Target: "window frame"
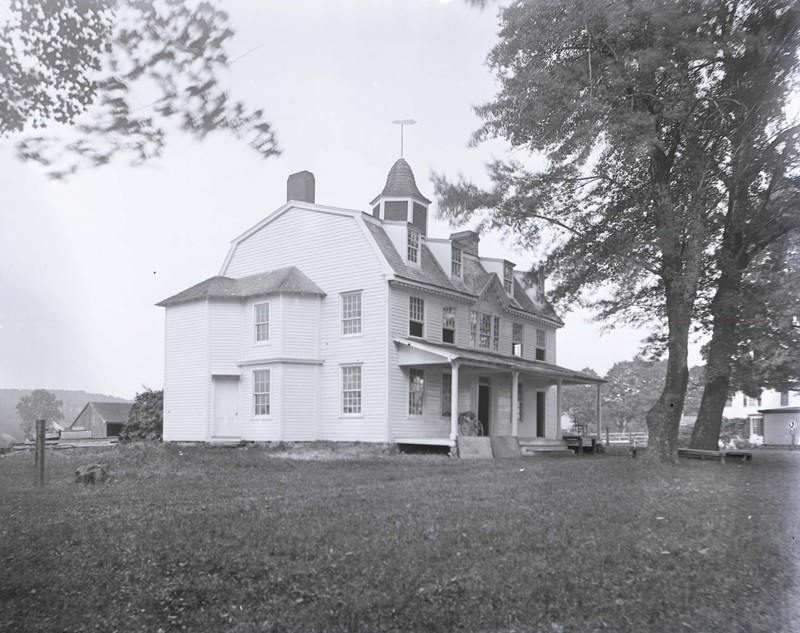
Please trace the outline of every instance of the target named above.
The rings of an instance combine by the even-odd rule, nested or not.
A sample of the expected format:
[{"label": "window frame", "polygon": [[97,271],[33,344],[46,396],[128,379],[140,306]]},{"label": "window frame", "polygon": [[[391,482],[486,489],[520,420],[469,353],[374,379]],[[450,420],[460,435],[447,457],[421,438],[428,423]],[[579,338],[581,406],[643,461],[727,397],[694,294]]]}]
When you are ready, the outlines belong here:
[{"label": "window frame", "polygon": [[[252,375],[253,412],[253,417],[266,418],[271,417],[271,369],[267,368],[253,370]],[[266,391],[258,391],[259,385],[263,387],[264,383],[266,386]],[[266,375],[266,381],[258,377],[259,374]],[[265,412],[259,412],[259,407],[265,407]],[[265,399],[259,400],[259,396],[265,397]]]},{"label": "window frame", "polygon": [[503,266],[503,285],[505,290],[507,294],[511,295],[513,292],[513,268],[510,264],[504,263]]},{"label": "window frame", "polygon": [[[452,372],[442,372],[440,406],[441,416],[450,418],[452,414]],[[446,381],[448,386],[447,393],[445,396],[445,385]]]},{"label": "window frame", "polygon": [[[341,332],[341,336],[358,336],[363,334],[362,325],[363,309],[362,290],[341,293],[341,321],[342,325]],[[347,302],[357,297],[358,307],[357,316],[352,316],[353,312],[348,317],[347,306]],[[357,324],[357,331],[347,332],[348,323],[353,324]]]},{"label": "window frame", "polygon": [[[456,345],[456,308],[453,306],[442,306],[442,343]],[[445,332],[452,332],[452,340],[449,341],[445,340]],[[450,314],[452,318],[452,327],[446,327],[446,321],[450,321]]]},{"label": "window frame", "polygon": [[[419,417],[424,415],[425,376],[424,370],[410,367],[408,377],[408,389],[407,408],[408,416]],[[414,381],[417,376],[419,378],[419,382]],[[420,385],[417,390],[416,385]],[[415,405],[413,409],[411,405]],[[419,412],[416,412],[418,407]]]},{"label": "window frame", "polygon": [[[340,414],[344,417],[363,417],[363,373],[361,364],[348,364],[341,366],[341,407]],[[357,388],[353,387],[354,383],[347,384],[347,372],[357,370]],[[352,400],[348,403],[348,394],[357,394],[357,400]],[[357,410],[347,411],[348,406]]]},{"label": "window frame", "polygon": [[407,244],[407,260],[411,263],[419,265],[421,252],[421,233],[408,227]]},{"label": "window frame", "polygon": [[537,328],[536,331],[536,360],[541,361],[546,361],[546,357],[547,333],[545,329]]},{"label": "window frame", "polygon": [[[261,345],[266,344],[270,342],[270,317],[271,311],[270,302],[266,301],[253,304],[253,310],[254,327],[253,331],[254,337],[254,343]],[[260,309],[266,308],[266,320],[259,320],[263,315],[259,315]],[[265,331],[258,328],[265,326],[266,335],[264,338],[260,338],[260,332]]]},{"label": "window frame", "polygon": [[523,357],[524,341],[524,323],[512,322],[512,341],[511,354],[512,356],[521,358]]},{"label": "window frame", "polygon": [[462,278],[463,264],[463,249],[454,245],[451,248],[451,276],[459,278]]},{"label": "window frame", "polygon": [[[409,337],[425,339],[425,300],[422,298],[414,296],[409,296]],[[420,324],[420,334],[416,334],[412,333],[412,324]],[[417,302],[417,306],[419,309],[415,312],[415,302]]]},{"label": "window frame", "polygon": [[499,316],[493,316],[492,346],[492,351],[499,351],[500,332],[501,324],[501,320]]}]

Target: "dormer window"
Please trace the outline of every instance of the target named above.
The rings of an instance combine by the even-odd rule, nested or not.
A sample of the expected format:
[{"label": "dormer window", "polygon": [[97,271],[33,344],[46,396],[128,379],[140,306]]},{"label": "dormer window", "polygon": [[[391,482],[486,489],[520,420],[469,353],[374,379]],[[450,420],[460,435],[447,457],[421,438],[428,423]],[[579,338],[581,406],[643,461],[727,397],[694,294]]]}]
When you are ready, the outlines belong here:
[{"label": "dormer window", "polygon": [[461,278],[462,274],[462,249],[456,246],[452,246],[451,268],[451,272],[452,276],[456,277]]},{"label": "dormer window", "polygon": [[505,290],[508,294],[512,294],[513,288],[513,267],[509,264],[504,264],[503,271],[504,275],[504,279],[503,281]]},{"label": "dormer window", "polygon": [[420,234],[417,232],[409,228],[408,231],[408,261],[414,263],[419,263],[420,239]]}]

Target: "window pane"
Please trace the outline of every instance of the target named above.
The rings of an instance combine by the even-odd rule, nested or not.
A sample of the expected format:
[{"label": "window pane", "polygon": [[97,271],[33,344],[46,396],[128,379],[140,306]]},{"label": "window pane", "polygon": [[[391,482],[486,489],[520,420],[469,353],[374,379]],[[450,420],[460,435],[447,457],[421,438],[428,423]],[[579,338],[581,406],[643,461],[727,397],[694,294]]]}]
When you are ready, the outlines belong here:
[{"label": "window pane", "polygon": [[487,314],[480,314],[480,331],[479,346],[489,349],[490,342],[492,323],[492,316]]},{"label": "window pane", "polygon": [[461,277],[462,263],[462,249],[454,246],[452,248],[452,261],[451,272],[452,276]]},{"label": "window pane", "polygon": [[419,259],[419,234],[412,230],[408,230],[408,260],[411,262],[417,263]]},{"label": "window pane", "polygon": [[470,309],[470,345],[474,346],[476,345],[477,329],[477,312]]},{"label": "window pane", "polygon": [[355,292],[342,295],[342,328],[343,334],[357,334],[361,333],[361,292]]},{"label": "window pane", "polygon": [[342,396],[343,408],[342,410],[344,414],[361,414],[361,366],[354,366],[352,367],[342,367]]},{"label": "window pane", "polygon": [[409,336],[423,337],[424,329],[424,300],[416,297],[410,297],[409,322]]},{"label": "window pane", "polygon": [[270,411],[270,370],[256,370],[253,373],[254,415],[269,415]]},{"label": "window pane", "polygon": [[442,341],[446,343],[455,343],[455,308],[447,306],[443,307],[442,326]]},{"label": "window pane", "polygon": [[441,403],[441,412],[442,416],[451,416],[452,379],[452,375],[447,373],[443,373],[442,376]]},{"label": "window pane", "polygon": [[513,323],[512,328],[512,355],[520,357],[522,356],[523,332],[523,324],[519,323]]},{"label": "window pane", "polygon": [[512,294],[513,285],[512,281],[513,269],[510,265],[504,265],[504,288],[508,294]]},{"label": "window pane", "polygon": [[499,351],[500,324],[500,317],[494,317],[493,322],[493,341],[492,346],[494,350]]},{"label": "window pane", "polygon": [[256,342],[267,341],[269,340],[269,303],[268,303],[254,305],[255,317],[255,332]]},{"label": "window pane", "polygon": [[422,415],[423,411],[424,379],[424,371],[413,368],[409,370],[409,382],[408,409],[409,415]]}]

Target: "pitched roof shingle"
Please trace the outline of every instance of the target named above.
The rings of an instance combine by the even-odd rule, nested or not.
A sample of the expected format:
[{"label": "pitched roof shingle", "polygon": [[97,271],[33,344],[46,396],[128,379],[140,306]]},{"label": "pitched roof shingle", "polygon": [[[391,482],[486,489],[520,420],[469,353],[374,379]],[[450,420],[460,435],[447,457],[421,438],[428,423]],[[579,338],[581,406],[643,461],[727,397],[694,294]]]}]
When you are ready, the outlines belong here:
[{"label": "pitched roof shingle", "polygon": [[278,292],[325,295],[318,285],[314,282],[295,266],[291,266],[237,279],[219,276],[212,277],[156,304],[163,307],[193,301],[212,298],[228,299],[233,298],[244,298]]}]

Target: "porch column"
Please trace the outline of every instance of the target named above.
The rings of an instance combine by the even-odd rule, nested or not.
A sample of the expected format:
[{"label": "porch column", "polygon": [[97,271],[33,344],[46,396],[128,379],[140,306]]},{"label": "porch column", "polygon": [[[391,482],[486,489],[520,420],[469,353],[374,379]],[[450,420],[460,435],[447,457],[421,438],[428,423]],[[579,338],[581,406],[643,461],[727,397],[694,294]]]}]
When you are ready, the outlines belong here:
[{"label": "porch column", "polygon": [[518,419],[519,415],[518,408],[518,391],[519,387],[518,382],[519,371],[512,371],[511,396],[511,436],[518,437]]},{"label": "porch column", "polygon": [[561,427],[562,405],[562,379],[558,378],[556,384],[556,439],[561,438],[562,431]]},{"label": "porch column", "polygon": [[458,405],[459,383],[459,362],[456,360],[451,360],[451,366],[452,370],[451,377],[451,420],[450,439],[455,441],[458,433]]},{"label": "porch column", "polygon": [[596,403],[597,431],[597,445],[602,444],[601,433],[602,424],[601,407],[601,382],[596,385],[597,392]]}]

